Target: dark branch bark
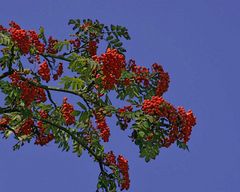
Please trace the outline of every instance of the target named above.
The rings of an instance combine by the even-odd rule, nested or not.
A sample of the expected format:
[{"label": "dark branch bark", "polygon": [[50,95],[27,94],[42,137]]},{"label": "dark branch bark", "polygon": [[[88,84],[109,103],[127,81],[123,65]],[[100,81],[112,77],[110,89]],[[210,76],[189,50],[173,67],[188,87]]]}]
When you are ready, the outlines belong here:
[{"label": "dark branch bark", "polygon": [[6,72],[1,75],[0,76],[0,80],[1,80],[12,74],[12,72],[8,71]]},{"label": "dark branch bark", "polygon": [[47,54],[42,54],[43,57],[46,58],[50,57],[53,58],[66,61],[70,62],[73,60],[64,57],[63,55]]},{"label": "dark branch bark", "polygon": [[9,107],[4,108],[0,107],[0,114],[9,113],[14,112],[18,112],[20,111],[16,109],[12,109]]},{"label": "dark branch bark", "polygon": [[[62,92],[72,94],[78,96],[83,99],[86,104],[89,108],[90,110],[91,108],[91,107],[89,103],[89,102],[91,103],[95,103],[93,104],[97,105],[96,102],[95,102],[92,100],[85,99],[87,98],[80,92],[77,92],[73,91],[60,88],[56,87],[52,87],[44,85],[41,85],[41,84],[30,81],[29,82],[29,83],[37,87],[39,87],[45,89],[47,91],[52,90],[50,91]],[[23,77],[22,78],[23,80],[27,80]],[[54,101],[49,100],[52,102]]]},{"label": "dark branch bark", "polygon": [[56,109],[57,107],[57,106],[55,102],[53,100],[51,94],[49,90],[46,90],[47,92],[48,97],[50,101],[54,106]]}]

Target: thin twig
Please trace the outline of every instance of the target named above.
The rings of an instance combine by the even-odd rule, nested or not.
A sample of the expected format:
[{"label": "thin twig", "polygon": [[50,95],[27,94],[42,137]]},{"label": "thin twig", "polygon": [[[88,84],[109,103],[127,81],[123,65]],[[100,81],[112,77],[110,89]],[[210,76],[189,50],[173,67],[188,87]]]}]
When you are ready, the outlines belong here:
[{"label": "thin twig", "polygon": [[51,94],[49,90],[46,90],[48,97],[50,101],[54,106],[56,109],[57,107],[57,106],[55,102],[53,100]]}]

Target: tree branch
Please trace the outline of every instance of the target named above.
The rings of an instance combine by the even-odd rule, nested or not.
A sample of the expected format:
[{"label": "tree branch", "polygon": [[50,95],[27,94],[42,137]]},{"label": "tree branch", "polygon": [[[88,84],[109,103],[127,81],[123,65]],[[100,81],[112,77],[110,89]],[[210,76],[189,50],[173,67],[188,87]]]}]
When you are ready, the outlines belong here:
[{"label": "tree branch", "polygon": [[75,135],[68,129],[67,128],[60,125],[55,124],[48,120],[36,117],[37,116],[33,116],[33,119],[44,122],[45,123],[53,126],[63,131],[72,137],[72,139],[76,141],[85,149],[93,156],[95,157],[95,158],[98,162],[102,162],[102,158],[96,155],[93,150],[89,147],[79,138]]},{"label": "tree branch", "polygon": [[[48,86],[33,82],[34,81],[29,81],[29,83],[37,87],[43,88],[44,89],[48,92],[50,90],[52,91],[63,92],[75,95],[81,97],[89,108],[91,109],[90,104],[89,106],[89,102],[96,104],[97,103],[91,100],[86,99],[86,97],[84,97],[84,96],[81,92],[77,92],[69,90],[56,87],[52,87]],[[27,80],[23,77],[20,77],[24,80]],[[52,102],[51,99],[50,101]]]},{"label": "tree branch", "polygon": [[48,97],[50,101],[54,106],[56,109],[57,107],[57,106],[55,102],[53,100],[51,94],[49,90],[46,90],[47,92]]},{"label": "tree branch", "polygon": [[40,118],[33,116],[33,119],[44,122],[45,123],[53,126],[63,131],[69,135],[70,135],[73,140],[74,140],[90,153],[97,161],[99,165],[99,167],[101,171],[101,173],[107,176],[109,176],[108,173],[104,170],[104,166],[109,166],[108,164],[103,161],[102,157],[99,156],[95,154],[95,152],[86,144],[78,137],[71,132],[70,130],[65,127],[61,126],[51,122],[48,120]]},{"label": "tree branch", "polygon": [[19,110],[15,109],[13,109],[9,107],[4,108],[0,107],[0,114],[8,113],[15,112],[19,112]]},{"label": "tree branch", "polygon": [[70,62],[73,60],[64,57],[63,55],[47,54],[40,54],[45,58],[49,57],[53,58],[66,61]]},{"label": "tree branch", "polygon": [[0,76],[0,80],[3,79],[8,76],[12,74],[14,72],[8,71],[6,72],[1,75]]}]

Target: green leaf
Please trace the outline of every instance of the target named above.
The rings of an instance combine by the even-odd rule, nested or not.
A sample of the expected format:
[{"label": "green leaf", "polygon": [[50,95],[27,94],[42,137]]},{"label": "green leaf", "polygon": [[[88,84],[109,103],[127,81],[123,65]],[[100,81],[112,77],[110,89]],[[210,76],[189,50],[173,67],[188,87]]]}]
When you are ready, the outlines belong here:
[{"label": "green leaf", "polygon": [[60,84],[64,84],[64,88],[67,89],[69,89],[71,87],[73,91],[78,91],[82,89],[84,85],[84,81],[82,79],[78,78],[65,76],[66,77],[61,78],[60,82],[58,83]]},{"label": "green leaf", "polygon": [[148,122],[146,121],[145,120],[142,124],[145,128],[149,128],[150,126]]},{"label": "green leaf", "polygon": [[140,131],[139,130],[138,135],[143,138],[145,135],[146,134],[142,131]]},{"label": "green leaf", "polygon": [[78,105],[85,111],[87,111],[87,109],[85,105],[80,102],[77,102]]},{"label": "green leaf", "polygon": [[120,42],[119,41],[118,39],[115,39],[110,42],[110,43],[114,44],[115,46],[115,44]]},{"label": "green leaf", "polygon": [[73,147],[73,153],[76,153],[79,158],[82,154],[83,150],[83,149],[81,145],[76,142],[74,142]]},{"label": "green leaf", "polygon": [[75,24],[76,23],[74,19],[70,19],[68,23],[68,25]]},{"label": "green leaf", "polygon": [[120,42],[115,43],[116,48],[117,47],[121,47],[123,44],[123,43],[119,41]]},{"label": "green leaf", "polygon": [[0,32],[0,45],[2,45],[6,46],[10,45],[11,41],[10,37],[7,35]]},{"label": "green leaf", "polygon": [[107,37],[106,40],[109,41],[113,39],[114,37],[111,35]]},{"label": "green leaf", "polygon": [[116,30],[116,26],[112,25],[110,26],[112,31],[115,31]]},{"label": "green leaf", "polygon": [[177,139],[177,144],[179,148],[189,151],[189,149],[186,143],[182,142],[178,140]]},{"label": "green leaf", "polygon": [[83,111],[85,112],[82,112],[80,116],[79,121],[83,121],[84,122],[89,119],[90,114],[89,113],[88,111]]},{"label": "green leaf", "polygon": [[132,90],[134,95],[134,96],[139,97],[139,91],[137,87],[135,85]]},{"label": "green leaf", "polygon": [[150,116],[147,116],[147,118],[151,124],[152,123],[154,122],[154,117]]},{"label": "green leaf", "polygon": [[74,116],[79,116],[81,113],[81,111],[75,110],[72,112],[73,117]]},{"label": "green leaf", "polygon": [[125,49],[121,47],[117,49],[119,50],[118,51],[121,53],[126,52],[126,49]]}]

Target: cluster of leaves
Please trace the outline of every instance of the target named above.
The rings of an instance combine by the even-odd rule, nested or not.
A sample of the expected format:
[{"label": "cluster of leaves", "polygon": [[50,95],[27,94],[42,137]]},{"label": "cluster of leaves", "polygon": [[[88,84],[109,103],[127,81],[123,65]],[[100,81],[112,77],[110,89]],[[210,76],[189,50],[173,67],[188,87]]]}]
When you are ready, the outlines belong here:
[{"label": "cluster of leaves", "polygon": [[[35,144],[45,145],[52,140],[64,151],[71,150],[80,157],[84,150],[99,164],[100,170],[97,187],[97,191],[115,191],[119,188],[128,190],[129,182],[128,174],[123,175],[121,168],[116,164],[110,164],[106,161],[107,153],[104,149],[103,141],[107,142],[111,130],[108,126],[105,118],[115,115],[117,119],[116,123],[123,131],[129,127],[132,131],[131,140],[139,146],[140,156],[144,158],[146,162],[156,158],[161,147],[166,147],[161,142],[169,132],[170,122],[166,123],[168,117],[158,117],[144,112],[141,107],[144,101],[156,95],[156,91],[164,80],[156,70],[151,72],[147,69],[133,66],[126,62],[124,54],[125,50],[123,46],[122,39],[130,40],[127,28],[117,25],[104,25],[98,21],[71,19],[68,24],[72,26],[74,34],[70,34],[70,39],[61,41],[51,37],[47,38],[43,27],[41,27],[37,37],[28,36],[33,32],[22,29],[12,21],[10,30],[0,26],[0,45],[1,49],[0,64],[2,71],[0,75],[0,89],[5,96],[4,103],[0,109],[0,131],[6,139],[13,135],[17,142],[12,148],[16,150],[35,139]],[[106,75],[103,71],[104,61],[99,62],[99,56],[107,59],[105,52],[98,54],[98,46],[105,46],[105,50],[117,50],[117,55],[113,55],[114,59],[121,58],[125,60],[125,66],[115,70],[121,73],[120,78],[114,80],[113,87],[106,89],[102,84]],[[30,89],[36,89],[46,95],[47,101],[38,99],[38,95],[33,95],[30,103],[26,104],[26,98],[31,95],[25,95],[24,88]],[[108,95],[112,91],[116,91],[118,99],[125,101],[130,106],[122,108],[113,105]],[[63,93],[69,95],[68,102],[64,99],[63,105],[51,97],[55,93]],[[50,86],[44,82],[45,75],[50,79],[51,73],[56,81],[59,77],[58,85]],[[71,75],[61,77],[60,62],[63,63],[65,73],[68,69]],[[177,144],[180,148],[187,149],[187,143],[177,140]],[[30,47],[28,52],[22,50],[27,42]],[[13,33],[25,37],[16,40]],[[74,104],[71,96],[76,97],[78,101]],[[41,62],[46,62],[48,66],[42,67]],[[40,51],[38,46],[42,46],[44,50]],[[41,66],[43,71],[35,70]],[[114,77],[114,70],[109,72]],[[165,79],[167,86],[163,88],[167,89],[168,83]],[[28,126],[30,120],[32,126]]]},{"label": "cluster of leaves", "polygon": [[97,20],[93,21],[89,19],[85,19],[81,22],[79,19],[75,20],[71,19],[68,24],[73,26],[73,30],[75,31],[75,35],[81,39],[83,43],[83,47],[86,48],[89,41],[97,41],[104,40],[108,43],[107,48],[110,48],[117,49],[119,53],[123,53],[127,50],[123,47],[123,43],[121,42],[121,38],[125,38],[126,40],[130,40],[130,36],[129,36],[127,28],[117,25],[112,25],[108,26],[101,23]]}]

